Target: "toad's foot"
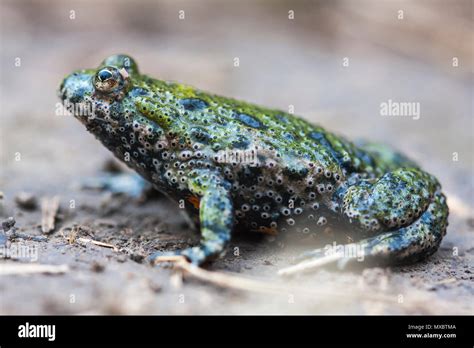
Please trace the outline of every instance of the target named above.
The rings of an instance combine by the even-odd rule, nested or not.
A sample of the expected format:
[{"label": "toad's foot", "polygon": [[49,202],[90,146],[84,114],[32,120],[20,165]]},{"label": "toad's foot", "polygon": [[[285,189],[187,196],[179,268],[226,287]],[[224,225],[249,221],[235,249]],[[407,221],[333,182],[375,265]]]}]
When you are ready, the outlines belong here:
[{"label": "toad's foot", "polygon": [[114,193],[122,193],[134,197],[139,197],[146,191],[151,188],[151,184],[144,180],[140,175],[132,173],[120,173],[118,174],[106,174],[91,178],[84,179],[81,183],[81,187],[87,189],[91,189],[108,191]]}]

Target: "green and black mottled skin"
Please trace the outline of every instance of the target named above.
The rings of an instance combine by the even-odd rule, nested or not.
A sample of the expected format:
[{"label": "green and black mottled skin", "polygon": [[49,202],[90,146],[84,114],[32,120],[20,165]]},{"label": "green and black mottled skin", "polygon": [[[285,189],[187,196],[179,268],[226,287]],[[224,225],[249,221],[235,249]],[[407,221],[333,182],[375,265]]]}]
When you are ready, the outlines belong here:
[{"label": "green and black mottled skin", "polygon": [[[185,85],[157,80],[141,74],[132,58],[124,55],[108,57],[96,70],[80,70],[66,77],[61,85],[59,93],[65,106],[74,106],[74,115],[117,157],[173,200],[185,200],[187,211],[200,230],[202,237],[200,245],[179,252],[195,264],[200,264],[222,254],[236,228],[267,233],[322,233],[338,227],[345,228],[364,250],[365,258],[390,265],[416,261],[434,253],[446,232],[448,209],[438,181],[405,157],[383,146],[372,144],[355,144],[291,114],[207,93]],[[223,150],[228,154],[251,153],[256,155],[257,161],[222,161]],[[80,112],[81,106],[93,108],[87,112]]]}]

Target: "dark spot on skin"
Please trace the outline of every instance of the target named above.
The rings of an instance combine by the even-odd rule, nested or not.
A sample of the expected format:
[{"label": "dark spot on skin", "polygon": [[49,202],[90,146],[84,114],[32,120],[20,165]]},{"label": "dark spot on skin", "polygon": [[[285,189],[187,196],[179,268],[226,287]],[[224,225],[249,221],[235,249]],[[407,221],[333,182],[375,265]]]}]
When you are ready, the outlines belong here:
[{"label": "dark spot on skin", "polygon": [[194,140],[200,142],[204,144],[208,144],[210,140],[211,137],[209,133],[208,133],[203,129],[198,127],[194,127],[190,130],[191,138]]},{"label": "dark spot on skin", "polygon": [[250,127],[258,129],[263,127],[262,123],[258,120],[255,118],[251,116],[246,114],[240,113],[241,114],[237,114],[236,117],[239,121]]},{"label": "dark spot on skin", "polygon": [[238,138],[238,140],[232,142],[232,146],[237,149],[247,149],[250,143],[250,142],[248,139],[241,135],[239,135]]},{"label": "dark spot on skin", "polygon": [[281,122],[287,124],[289,123],[288,119],[284,116],[280,114],[279,114],[275,116],[277,117],[276,118]]},{"label": "dark spot on skin", "polygon": [[188,98],[186,99],[182,99],[178,102],[184,107],[185,110],[190,111],[194,111],[203,109],[207,107],[208,105],[206,102],[200,99],[196,98]]},{"label": "dark spot on skin", "polygon": [[345,164],[342,158],[343,157],[341,153],[337,152],[333,147],[331,143],[327,140],[325,134],[320,132],[314,132],[314,131],[309,133],[309,135],[312,139],[316,140],[319,144],[329,151],[332,157],[336,160],[338,164],[342,166]]},{"label": "dark spot on skin", "polygon": [[311,132],[309,133],[310,137],[319,142],[321,141],[326,142],[328,141],[325,138],[323,133],[315,132]]},{"label": "dark spot on skin", "polygon": [[262,154],[257,151],[257,158],[259,163],[265,163],[267,159],[267,156],[266,156]]},{"label": "dark spot on skin", "polygon": [[133,97],[142,96],[148,95],[148,91],[145,90],[141,88],[135,87],[130,91],[130,95]]},{"label": "dark spot on skin", "polygon": [[298,173],[299,171],[299,173],[302,177],[307,175],[308,171],[308,169],[306,168],[303,168],[299,169]]},{"label": "dark spot on skin", "polygon": [[70,102],[72,103],[76,103],[81,101],[86,92],[86,89],[84,88],[80,88],[73,92],[75,93],[70,97]]},{"label": "dark spot on skin", "polygon": [[308,171],[308,169],[304,167],[298,167],[294,164],[290,164],[283,170],[283,174],[293,180],[299,180],[303,178],[307,175]]},{"label": "dark spot on skin", "polygon": [[375,163],[374,161],[366,152],[356,148],[355,152],[355,156],[365,163],[368,167],[369,166],[375,167]]},{"label": "dark spot on skin", "polygon": [[289,141],[294,141],[294,136],[291,134],[286,132],[282,134],[283,138],[284,138]]}]

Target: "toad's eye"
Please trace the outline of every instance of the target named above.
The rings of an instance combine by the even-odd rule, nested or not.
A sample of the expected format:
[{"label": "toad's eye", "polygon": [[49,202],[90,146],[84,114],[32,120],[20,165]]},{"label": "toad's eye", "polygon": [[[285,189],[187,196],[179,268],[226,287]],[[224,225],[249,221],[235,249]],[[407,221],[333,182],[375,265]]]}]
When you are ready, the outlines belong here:
[{"label": "toad's eye", "polygon": [[99,71],[97,75],[99,81],[103,82],[113,77],[112,73],[107,69],[103,69]]},{"label": "toad's eye", "polygon": [[94,78],[94,85],[96,89],[100,92],[108,94],[114,92],[116,92],[122,88],[125,82],[126,76],[122,75],[124,74],[116,68],[112,67],[106,67],[99,70],[96,74]]}]

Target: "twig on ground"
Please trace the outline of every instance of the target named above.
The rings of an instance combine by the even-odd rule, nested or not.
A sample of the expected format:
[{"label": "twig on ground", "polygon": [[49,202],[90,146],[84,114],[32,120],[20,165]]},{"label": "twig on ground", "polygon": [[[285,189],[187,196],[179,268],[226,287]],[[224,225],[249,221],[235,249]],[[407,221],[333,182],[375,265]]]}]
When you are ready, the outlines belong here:
[{"label": "twig on ground", "polygon": [[98,241],[87,238],[80,237],[75,240],[81,243],[86,244],[90,243],[95,245],[107,248],[111,248],[115,251],[118,252],[119,250],[116,246],[111,244]]},{"label": "twig on ground", "polygon": [[[413,296],[406,298],[400,303],[399,296],[395,294],[377,294],[351,290],[350,293],[331,288],[332,289],[310,289],[299,286],[290,286],[283,284],[265,282],[219,272],[209,271],[189,263],[184,256],[161,256],[156,259],[154,263],[171,262],[175,269],[181,270],[184,273],[202,281],[210,283],[225,288],[231,288],[239,290],[269,294],[287,295],[291,294],[295,296],[299,294],[303,296],[308,296],[312,298],[324,298],[326,302],[331,298],[336,298],[340,301],[352,301],[356,298],[365,301],[380,302],[384,303],[397,304],[406,308],[421,308],[423,312],[433,313],[433,306],[425,306],[428,301],[425,293],[414,290]],[[448,311],[450,307],[450,303],[446,302],[440,302],[438,299],[438,310],[441,305]]]},{"label": "twig on ground", "polygon": [[62,265],[57,265],[35,264],[3,264],[0,268],[0,275],[13,275],[30,274],[39,273],[56,274],[60,274],[65,273],[69,271],[69,266],[64,264]]},{"label": "twig on ground", "polygon": [[55,230],[55,222],[56,218],[59,208],[59,198],[60,197],[56,196],[51,198],[43,198],[41,203],[42,215],[41,227],[43,233],[48,234]]},{"label": "twig on ground", "polygon": [[155,260],[156,263],[167,262],[171,262],[176,269],[183,271],[183,272],[203,281],[212,283],[219,286],[247,291],[252,291],[268,293],[280,293],[284,292],[281,288],[269,285],[260,281],[229,275],[224,273],[208,271],[190,263],[182,256],[161,256]]},{"label": "twig on ground", "polygon": [[333,254],[313,260],[305,261],[299,263],[295,265],[280,269],[277,274],[281,276],[286,276],[301,273],[318,268],[330,263],[340,260],[343,256],[337,253]]},{"label": "twig on ground", "polygon": [[[157,262],[172,262],[174,267],[196,278],[222,287],[231,288],[247,291],[251,291],[264,293],[283,294],[293,294],[297,292],[314,295],[319,293],[321,295],[326,295],[330,292],[318,289],[307,290],[307,288],[295,287],[290,287],[286,285],[275,283],[270,284],[265,282],[219,272],[209,271],[190,263],[182,256],[161,256],[154,261]],[[388,301],[392,302],[397,300],[389,296],[383,295],[378,295],[374,300]],[[347,297],[346,293],[330,291],[332,295]]]},{"label": "twig on ground", "polygon": [[[75,225],[71,227],[67,226],[68,227],[62,227],[59,232],[63,238],[67,240],[69,244],[73,244],[76,242],[78,242],[82,244],[93,244],[101,247],[110,248],[117,252],[119,251],[119,248],[112,244],[107,243],[98,241],[90,238],[78,237],[78,232],[84,226],[79,226]],[[64,232],[66,230],[71,230],[71,232],[66,236]]]}]

